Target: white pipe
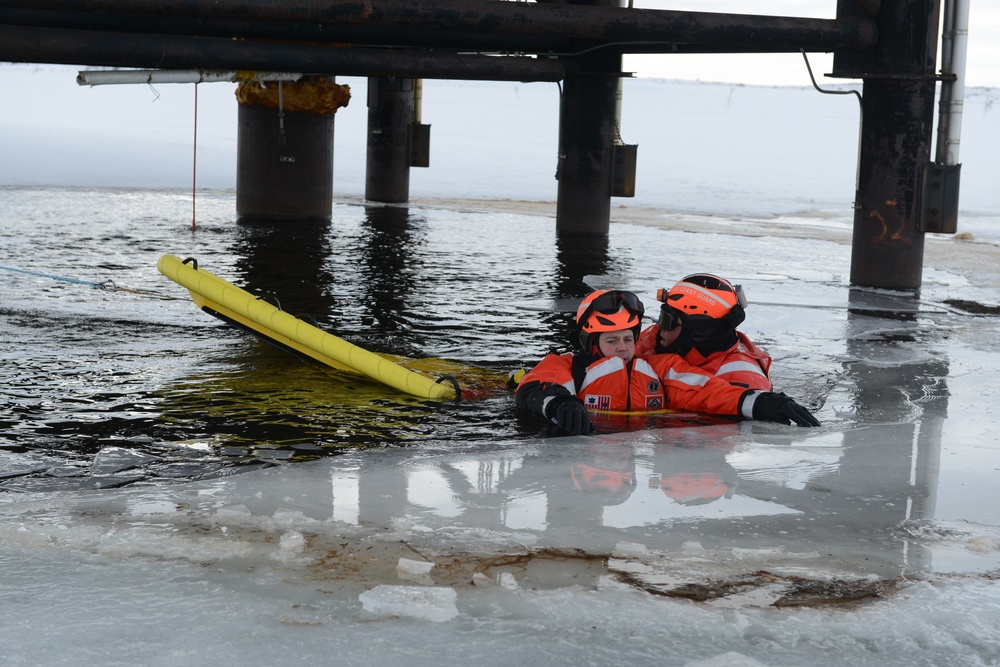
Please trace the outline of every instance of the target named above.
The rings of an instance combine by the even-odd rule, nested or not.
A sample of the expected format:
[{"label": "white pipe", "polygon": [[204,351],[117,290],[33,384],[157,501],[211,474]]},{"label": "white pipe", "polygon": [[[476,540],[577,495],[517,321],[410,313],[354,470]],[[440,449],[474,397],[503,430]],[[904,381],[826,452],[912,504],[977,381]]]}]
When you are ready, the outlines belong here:
[{"label": "white pipe", "polygon": [[950,102],[952,119],[949,123],[945,164],[958,164],[963,110],[964,106],[965,78],[966,74],[970,0],[954,0],[955,4],[953,45],[952,70],[956,77]]},{"label": "white pipe", "polygon": [[86,70],[78,73],[77,80],[78,85],[141,84],[189,83],[222,82],[230,82],[251,80],[266,81],[297,81],[302,75],[298,73],[222,71],[216,70]]},{"label": "white pipe", "polygon": [[939,110],[939,123],[936,152],[936,163],[948,165],[958,165],[962,119],[964,104],[964,82],[967,58],[968,27],[969,21],[969,0],[947,0],[945,5],[944,30],[942,37],[942,75],[954,75],[954,80],[942,82]]},{"label": "white pipe", "polygon": [[[935,162],[940,163],[944,156],[950,118],[949,109],[952,93],[952,82],[943,78],[940,88]],[[952,68],[954,17],[954,3],[947,0],[942,9],[941,59],[940,70],[942,74],[950,72]]]}]

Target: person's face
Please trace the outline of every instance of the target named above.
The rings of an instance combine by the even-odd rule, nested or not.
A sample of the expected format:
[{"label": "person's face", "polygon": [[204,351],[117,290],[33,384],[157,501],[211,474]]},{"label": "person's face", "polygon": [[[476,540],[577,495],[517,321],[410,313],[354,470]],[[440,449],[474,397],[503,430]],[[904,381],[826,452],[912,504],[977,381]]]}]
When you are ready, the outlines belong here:
[{"label": "person's face", "polygon": [[673,330],[667,330],[663,328],[660,328],[659,333],[659,340],[662,347],[667,347],[677,340],[682,330],[682,326],[678,324]]},{"label": "person's face", "polygon": [[599,335],[598,342],[598,346],[601,353],[606,357],[617,356],[627,362],[631,360],[635,353],[635,344],[634,335],[631,330],[623,330],[625,331],[607,332],[603,332]]}]

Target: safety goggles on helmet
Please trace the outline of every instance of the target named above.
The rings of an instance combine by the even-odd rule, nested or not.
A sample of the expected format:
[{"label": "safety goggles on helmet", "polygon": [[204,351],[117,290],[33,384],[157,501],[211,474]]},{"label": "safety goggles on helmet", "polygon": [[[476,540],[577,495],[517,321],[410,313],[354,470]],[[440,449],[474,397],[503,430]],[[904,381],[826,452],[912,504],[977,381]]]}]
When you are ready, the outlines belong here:
[{"label": "safety goggles on helmet", "polygon": [[576,321],[581,330],[587,333],[592,333],[610,331],[618,331],[640,326],[644,310],[643,304],[634,293],[621,290],[599,290],[588,295],[581,303],[578,309]]},{"label": "safety goggles on helmet", "polygon": [[[682,325],[681,316],[678,312],[665,303],[661,307],[659,318],[657,322],[658,327],[662,330],[671,331]],[[658,298],[661,291],[665,293],[667,291],[661,288],[658,292]]]}]

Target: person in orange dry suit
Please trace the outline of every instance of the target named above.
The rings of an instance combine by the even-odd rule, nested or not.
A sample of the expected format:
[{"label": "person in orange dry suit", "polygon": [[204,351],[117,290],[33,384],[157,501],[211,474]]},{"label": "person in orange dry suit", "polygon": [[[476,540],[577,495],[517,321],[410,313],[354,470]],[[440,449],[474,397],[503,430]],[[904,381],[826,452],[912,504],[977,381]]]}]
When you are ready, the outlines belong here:
[{"label": "person in orange dry suit", "polygon": [[658,289],[657,297],[662,303],[658,322],[642,331],[636,345],[636,355],[642,357],[660,353],[671,353],[681,355],[688,363],[738,386],[766,391],[772,391],[772,384],[769,374],[772,359],[736,327],[744,321],[747,302],[741,287],[711,274],[693,274],[684,278],[668,290]]},{"label": "person in orange dry suit", "polygon": [[818,422],[808,410],[785,395],[737,387],[692,366],[675,354],[657,354],[643,358],[635,357],[635,344],[644,311],[641,301],[631,292],[616,290],[598,290],[585,297],[578,309],[576,317],[581,353],[548,354],[519,381],[515,397],[517,407],[553,423],[568,434],[585,434],[591,431],[589,411],[649,411],[669,408],[732,416],[806,426],[819,426]]}]

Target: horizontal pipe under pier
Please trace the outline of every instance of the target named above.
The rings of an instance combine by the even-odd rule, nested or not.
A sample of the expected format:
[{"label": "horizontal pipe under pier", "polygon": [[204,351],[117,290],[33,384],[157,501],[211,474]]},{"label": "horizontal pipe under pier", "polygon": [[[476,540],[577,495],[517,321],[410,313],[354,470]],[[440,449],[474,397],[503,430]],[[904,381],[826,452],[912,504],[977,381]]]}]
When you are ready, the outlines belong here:
[{"label": "horizontal pipe under pier", "polygon": [[401,50],[345,48],[317,45],[260,42],[164,35],[146,35],[0,25],[0,60],[54,64],[71,63],[94,66],[181,69],[199,69],[209,62],[214,69],[294,71],[345,76],[396,76],[433,79],[560,82],[573,64],[553,59],[505,56],[499,57]]},{"label": "horizontal pipe under pier", "polygon": [[214,0],[200,3],[184,0],[2,0],[0,7],[102,13],[109,19],[114,15],[142,17],[157,16],[167,19],[228,20],[246,22],[301,24],[304,35],[314,35],[317,28],[349,27],[390,29],[397,33],[391,43],[402,46],[411,44],[407,40],[426,42],[429,30],[439,43],[450,33],[463,32],[481,41],[465,45],[471,49],[481,48],[483,36],[498,35],[623,42],[660,42],[666,44],[709,45],[716,50],[722,47],[737,49],[830,51],[840,49],[865,50],[874,47],[879,36],[875,21],[859,18],[822,19],[694,12],[503,1],[433,0]]},{"label": "horizontal pipe under pier", "polygon": [[565,38],[512,35],[492,35],[459,31],[401,31],[395,28],[268,21],[228,18],[196,18],[150,14],[126,14],[86,11],[4,8],[4,0],[0,0],[0,25],[13,25],[90,30],[111,33],[117,32],[212,37],[249,39],[265,41],[293,41],[332,44],[338,46],[383,46],[390,45],[451,51],[480,52],[561,53],[573,52],[598,44],[591,41],[584,42]]}]

